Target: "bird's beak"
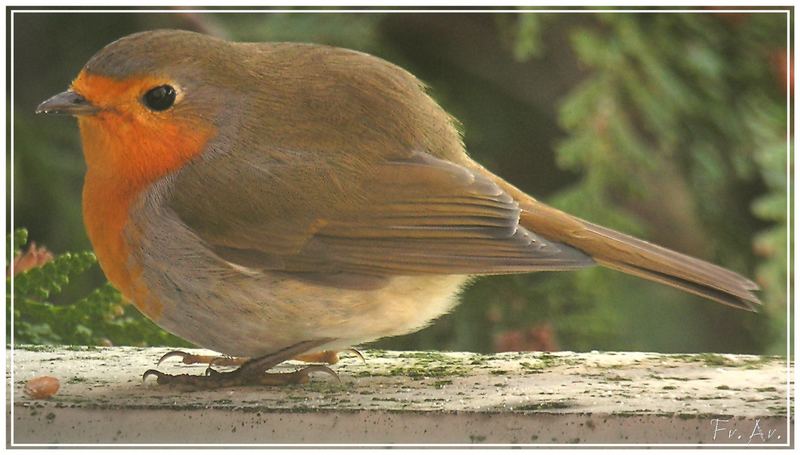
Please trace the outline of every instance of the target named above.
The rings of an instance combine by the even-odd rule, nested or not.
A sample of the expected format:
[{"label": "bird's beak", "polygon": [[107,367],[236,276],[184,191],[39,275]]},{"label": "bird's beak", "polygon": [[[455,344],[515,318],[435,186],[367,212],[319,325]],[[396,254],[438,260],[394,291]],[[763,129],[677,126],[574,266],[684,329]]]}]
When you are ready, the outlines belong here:
[{"label": "bird's beak", "polygon": [[36,114],[54,114],[77,115],[91,115],[97,113],[100,109],[93,105],[80,94],[71,90],[67,90],[52,97],[39,104],[36,110]]}]

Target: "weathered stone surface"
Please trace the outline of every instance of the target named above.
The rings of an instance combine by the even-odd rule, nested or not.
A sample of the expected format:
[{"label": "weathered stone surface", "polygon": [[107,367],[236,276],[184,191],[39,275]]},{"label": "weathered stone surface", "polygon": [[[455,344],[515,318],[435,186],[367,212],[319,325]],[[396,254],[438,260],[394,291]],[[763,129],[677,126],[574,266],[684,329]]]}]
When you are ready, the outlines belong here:
[{"label": "weathered stone surface", "polygon": [[[649,353],[508,353],[489,355],[466,353],[365,351],[366,363],[349,356],[333,367],[340,374],[342,385],[327,375],[315,375],[309,384],[279,387],[256,387],[187,392],[155,384],[153,379],[142,385],[141,376],[169,348],[102,348],[30,347],[13,351],[13,405],[9,402],[14,444],[98,443],[103,444],[471,444],[754,444],[786,445],[793,422],[787,419],[787,363],[781,358],[718,354],[672,355]],[[32,400],[22,393],[26,381],[40,375],[55,376],[62,382],[59,392],[48,400]],[[161,369],[167,373],[203,373],[205,366],[187,366],[168,360]],[[298,367],[292,362],[281,369]]]}]

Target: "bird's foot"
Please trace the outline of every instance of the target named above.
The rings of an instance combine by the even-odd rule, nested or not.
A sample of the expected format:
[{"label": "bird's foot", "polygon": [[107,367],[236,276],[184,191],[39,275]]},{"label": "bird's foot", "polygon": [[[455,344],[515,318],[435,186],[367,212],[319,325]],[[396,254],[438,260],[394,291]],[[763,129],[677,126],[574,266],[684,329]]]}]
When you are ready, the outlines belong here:
[{"label": "bird's foot", "polygon": [[271,373],[261,372],[256,374],[243,372],[242,368],[228,372],[219,372],[209,367],[204,375],[181,374],[177,375],[168,374],[152,369],[145,372],[143,376],[143,381],[150,376],[155,376],[158,384],[163,385],[175,385],[184,387],[194,390],[209,390],[228,387],[263,385],[279,385],[302,384],[309,382],[309,374],[316,372],[323,372],[332,375],[337,381],[341,382],[337,374],[327,366],[321,365],[312,365],[292,372],[284,373]]},{"label": "bird's foot", "polygon": [[[327,366],[321,365],[313,365],[288,373],[267,373],[266,371],[284,361],[295,357],[304,352],[331,341],[331,339],[322,339],[298,343],[272,354],[244,361],[238,369],[228,372],[218,372],[209,366],[206,370],[205,375],[191,375],[187,374],[173,375],[167,374],[154,369],[148,370],[143,374],[143,382],[150,376],[155,376],[158,384],[166,384],[182,386],[195,390],[206,390],[227,387],[255,385],[276,385],[299,384],[308,383],[310,373],[319,372],[328,373],[341,382],[337,374]],[[182,356],[186,353],[174,351],[162,357]],[[211,358],[209,363],[218,364],[215,358]]]},{"label": "bird's foot", "polygon": [[[158,360],[157,365],[168,359],[178,357],[182,363],[187,365],[202,364],[206,364],[209,366],[240,366],[247,362],[250,358],[244,357],[215,356],[209,355],[201,355],[193,354],[178,350],[174,350],[165,354]],[[297,360],[309,363],[322,363],[330,365],[338,363],[340,353],[352,353],[366,363],[366,360],[360,351],[354,348],[350,348],[342,351],[329,351],[329,350],[295,356],[293,360]]]},{"label": "bird's foot", "polygon": [[165,354],[158,360],[157,365],[170,358],[179,357],[182,363],[187,365],[202,364],[221,366],[240,366],[247,362],[250,358],[244,357],[214,356],[210,355],[201,355],[193,354],[178,350],[174,350]]}]

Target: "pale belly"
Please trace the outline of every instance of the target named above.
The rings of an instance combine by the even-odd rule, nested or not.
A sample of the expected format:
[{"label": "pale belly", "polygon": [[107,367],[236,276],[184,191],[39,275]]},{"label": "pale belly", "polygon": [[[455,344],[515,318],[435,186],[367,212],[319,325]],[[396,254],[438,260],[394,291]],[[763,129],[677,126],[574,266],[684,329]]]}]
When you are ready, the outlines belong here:
[{"label": "pale belly", "polygon": [[268,354],[302,341],[331,338],[336,340],[314,350],[343,349],[384,337],[405,334],[421,329],[434,319],[448,312],[457,302],[457,295],[469,277],[457,275],[409,276],[394,277],[383,288],[371,290],[353,290],[307,283],[268,272],[261,272],[234,266],[221,260],[208,250],[176,219],[140,206],[140,217],[134,220],[138,241],[130,260],[131,268],[141,271],[137,284],[150,301],[146,304],[159,310],[151,317],[159,326],[202,347],[230,355],[253,357]]},{"label": "pale belly", "polygon": [[341,350],[383,337],[405,334],[421,329],[432,320],[448,311],[455,305],[458,292],[467,277],[453,276],[419,277],[397,277],[381,290],[345,290],[308,284],[284,279],[275,280],[266,276],[257,280],[243,280],[232,283],[217,283],[208,292],[196,293],[192,297],[162,294],[163,311],[157,323],[167,330],[200,346],[230,355],[251,357],[267,354],[302,341],[325,338],[336,340],[317,349]]}]

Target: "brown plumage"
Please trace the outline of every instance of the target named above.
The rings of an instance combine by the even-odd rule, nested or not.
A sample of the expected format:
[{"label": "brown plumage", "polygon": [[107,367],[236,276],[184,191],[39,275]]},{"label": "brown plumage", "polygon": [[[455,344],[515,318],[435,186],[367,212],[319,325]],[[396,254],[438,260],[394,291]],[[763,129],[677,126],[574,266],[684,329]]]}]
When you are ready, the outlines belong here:
[{"label": "brown plumage", "polygon": [[[89,61],[72,88],[84,100],[64,111],[79,114],[87,161],[86,222],[103,268],[129,297],[161,326],[200,345],[230,354],[258,356],[309,340],[326,340],[318,349],[336,349],[381,337],[415,331],[452,307],[455,295],[469,276],[574,269],[597,264],[668,285],[738,308],[752,310],[759,303],[754,282],[720,267],[584,221],[550,207],[525,194],[467,157],[454,121],[425,92],[423,85],[410,73],[383,60],[359,52],[322,46],[284,43],[245,44],[232,43],[188,32],[158,31],[132,35],[107,46]],[[178,92],[174,105],[157,112],[148,111],[141,98],[155,84],[167,84]],[[101,201],[118,191],[125,198],[125,209]],[[123,217],[118,224],[104,222],[107,214]]]}]

